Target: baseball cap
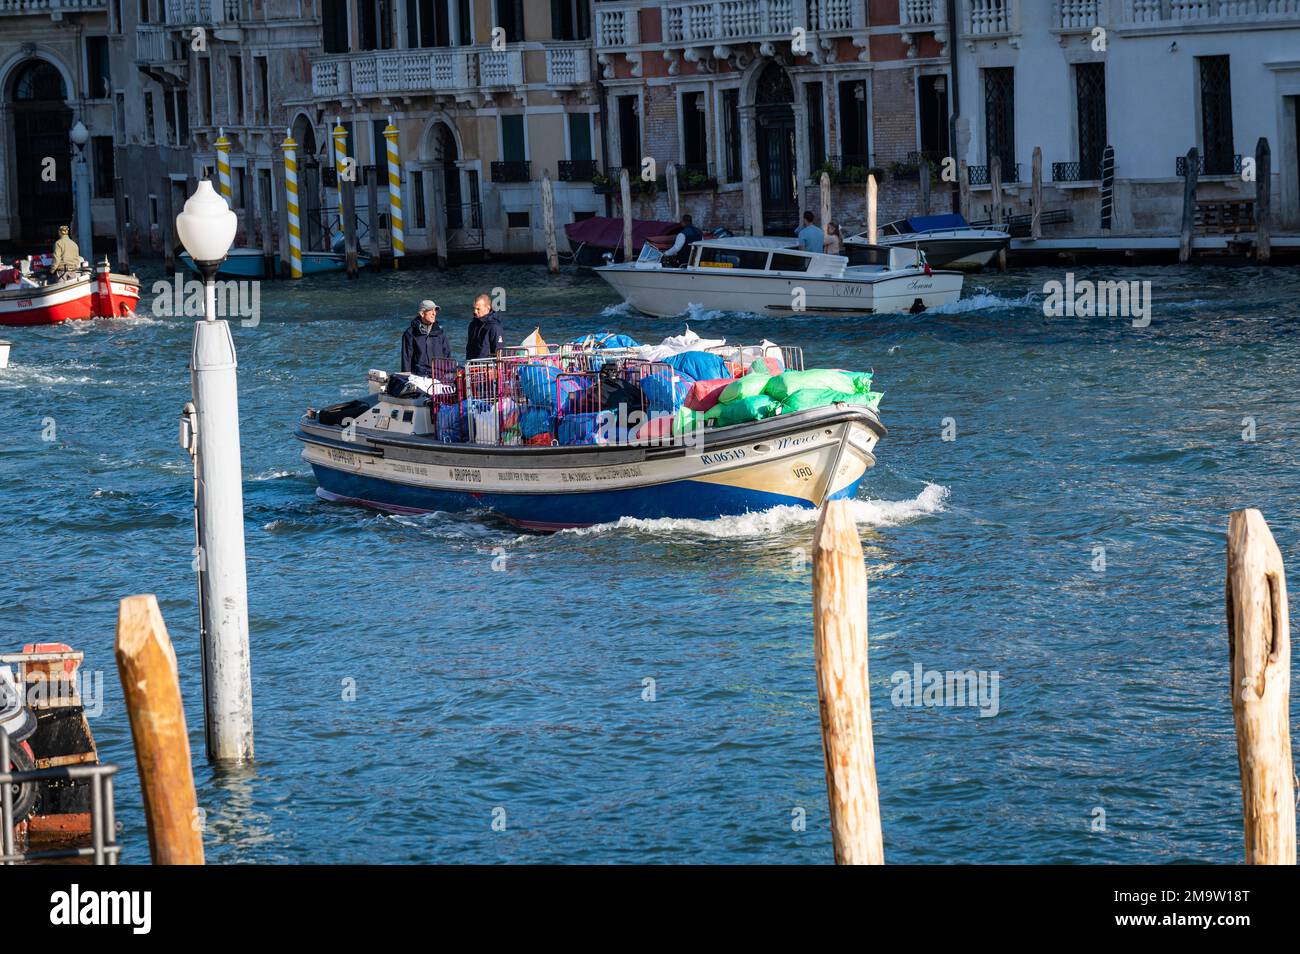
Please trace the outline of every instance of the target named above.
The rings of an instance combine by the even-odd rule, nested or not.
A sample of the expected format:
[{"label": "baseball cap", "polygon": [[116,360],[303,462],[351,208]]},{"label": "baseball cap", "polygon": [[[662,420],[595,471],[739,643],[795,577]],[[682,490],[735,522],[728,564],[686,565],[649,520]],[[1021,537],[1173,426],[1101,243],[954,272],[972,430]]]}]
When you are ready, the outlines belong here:
[{"label": "baseball cap", "polygon": [[423,312],[429,310],[437,309],[438,307],[434,301],[427,299],[420,301],[417,310],[419,312]]}]

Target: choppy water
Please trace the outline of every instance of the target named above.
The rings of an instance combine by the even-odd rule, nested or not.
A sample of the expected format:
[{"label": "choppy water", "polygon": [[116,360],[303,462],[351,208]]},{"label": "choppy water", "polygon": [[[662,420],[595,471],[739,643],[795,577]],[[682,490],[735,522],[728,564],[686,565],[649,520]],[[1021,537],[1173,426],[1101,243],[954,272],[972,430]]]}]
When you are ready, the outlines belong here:
[{"label": "choppy water", "polygon": [[[809,575],[799,555],[810,543],[813,515],[791,509],[714,522],[640,521],[548,536],[524,535],[483,515],[391,517],[319,502],[291,430],[302,409],[361,392],[366,368],[391,365],[415,300],[436,297],[459,349],[473,291],[507,288],[509,333],[561,337],[606,327],[655,341],[683,325],[627,313],[595,277],[548,278],[541,268],[488,266],[264,286],[260,326],[234,327],[239,355],[258,764],[244,772],[216,773],[203,762],[188,460],[176,444],[176,416],[188,396],[189,320],[169,319],[4,330],[15,345],[10,369],[1,372],[0,646],[40,639],[73,642],[104,675],[103,713],[92,722],[104,756],[124,766],[117,801],[129,863],[148,860],[131,744],[111,652],[118,597],[156,591],[177,646],[212,862],[495,861],[829,862],[830,852],[811,642]],[[889,434],[856,505],[870,569],[873,707],[887,859],[896,862],[1229,862],[1241,859],[1238,787],[1222,608],[1224,526],[1231,508],[1262,507],[1298,580],[1300,281],[1294,270],[1079,270],[1079,276],[1151,279],[1156,307],[1148,329],[1121,319],[1044,319],[1042,283],[1064,275],[1044,269],[968,278],[966,300],[937,314],[864,320],[693,314],[691,325],[706,336],[803,344],[809,365],[876,369]],[[998,675],[998,710],[891,705],[892,673],[976,669]]]}]

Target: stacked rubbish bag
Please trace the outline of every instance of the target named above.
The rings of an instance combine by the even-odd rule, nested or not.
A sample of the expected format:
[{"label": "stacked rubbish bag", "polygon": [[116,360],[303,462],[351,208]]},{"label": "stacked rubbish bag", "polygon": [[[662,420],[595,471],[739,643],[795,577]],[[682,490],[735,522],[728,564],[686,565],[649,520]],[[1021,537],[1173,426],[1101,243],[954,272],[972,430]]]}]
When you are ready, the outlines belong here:
[{"label": "stacked rubbish bag", "polygon": [[840,403],[863,406],[876,411],[883,395],[871,389],[872,373],[826,369],[795,370],[783,369],[772,358],[761,358],[754,361],[743,376],[699,381],[694,384],[683,407],[692,415],[683,422],[684,427],[694,427],[699,419],[707,426],[719,427],[760,420],[780,414]]},{"label": "stacked rubbish bag", "polygon": [[[766,340],[755,346],[727,347],[725,340],[702,339],[688,328],[685,334],[671,337],[656,345],[641,345],[626,335],[604,332],[585,335],[572,341],[585,357],[578,365],[567,359],[573,352],[548,352],[545,343],[510,366],[515,387],[500,386],[490,400],[472,396],[439,406],[436,425],[439,440],[454,442],[465,439],[480,443],[577,446],[615,442],[661,442],[707,427],[723,427],[838,403],[877,409],[883,394],[872,390],[872,373],[825,369],[798,370],[784,366],[788,351]],[[642,412],[632,420],[631,410]]]}]

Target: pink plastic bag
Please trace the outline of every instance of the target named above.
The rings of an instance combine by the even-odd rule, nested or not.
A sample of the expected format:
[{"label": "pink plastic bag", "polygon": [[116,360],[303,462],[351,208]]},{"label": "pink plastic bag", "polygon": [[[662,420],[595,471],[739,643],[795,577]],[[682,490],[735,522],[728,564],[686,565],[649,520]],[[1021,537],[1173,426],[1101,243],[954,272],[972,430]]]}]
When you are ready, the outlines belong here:
[{"label": "pink plastic bag", "polygon": [[722,391],[725,387],[733,382],[736,378],[720,378],[700,381],[694,383],[689,393],[683,401],[683,405],[689,409],[702,412],[710,409],[717,404]]}]

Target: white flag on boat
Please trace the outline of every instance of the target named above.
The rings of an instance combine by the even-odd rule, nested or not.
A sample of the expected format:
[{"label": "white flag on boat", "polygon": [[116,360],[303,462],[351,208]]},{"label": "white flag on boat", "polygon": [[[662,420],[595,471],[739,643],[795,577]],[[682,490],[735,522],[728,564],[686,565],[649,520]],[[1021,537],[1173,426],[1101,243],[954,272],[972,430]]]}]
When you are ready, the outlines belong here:
[{"label": "white flag on boat", "polygon": [[535,327],[534,331],[521,342],[521,347],[527,348],[531,355],[544,355],[549,354],[549,347],[540,334],[540,329]]}]

